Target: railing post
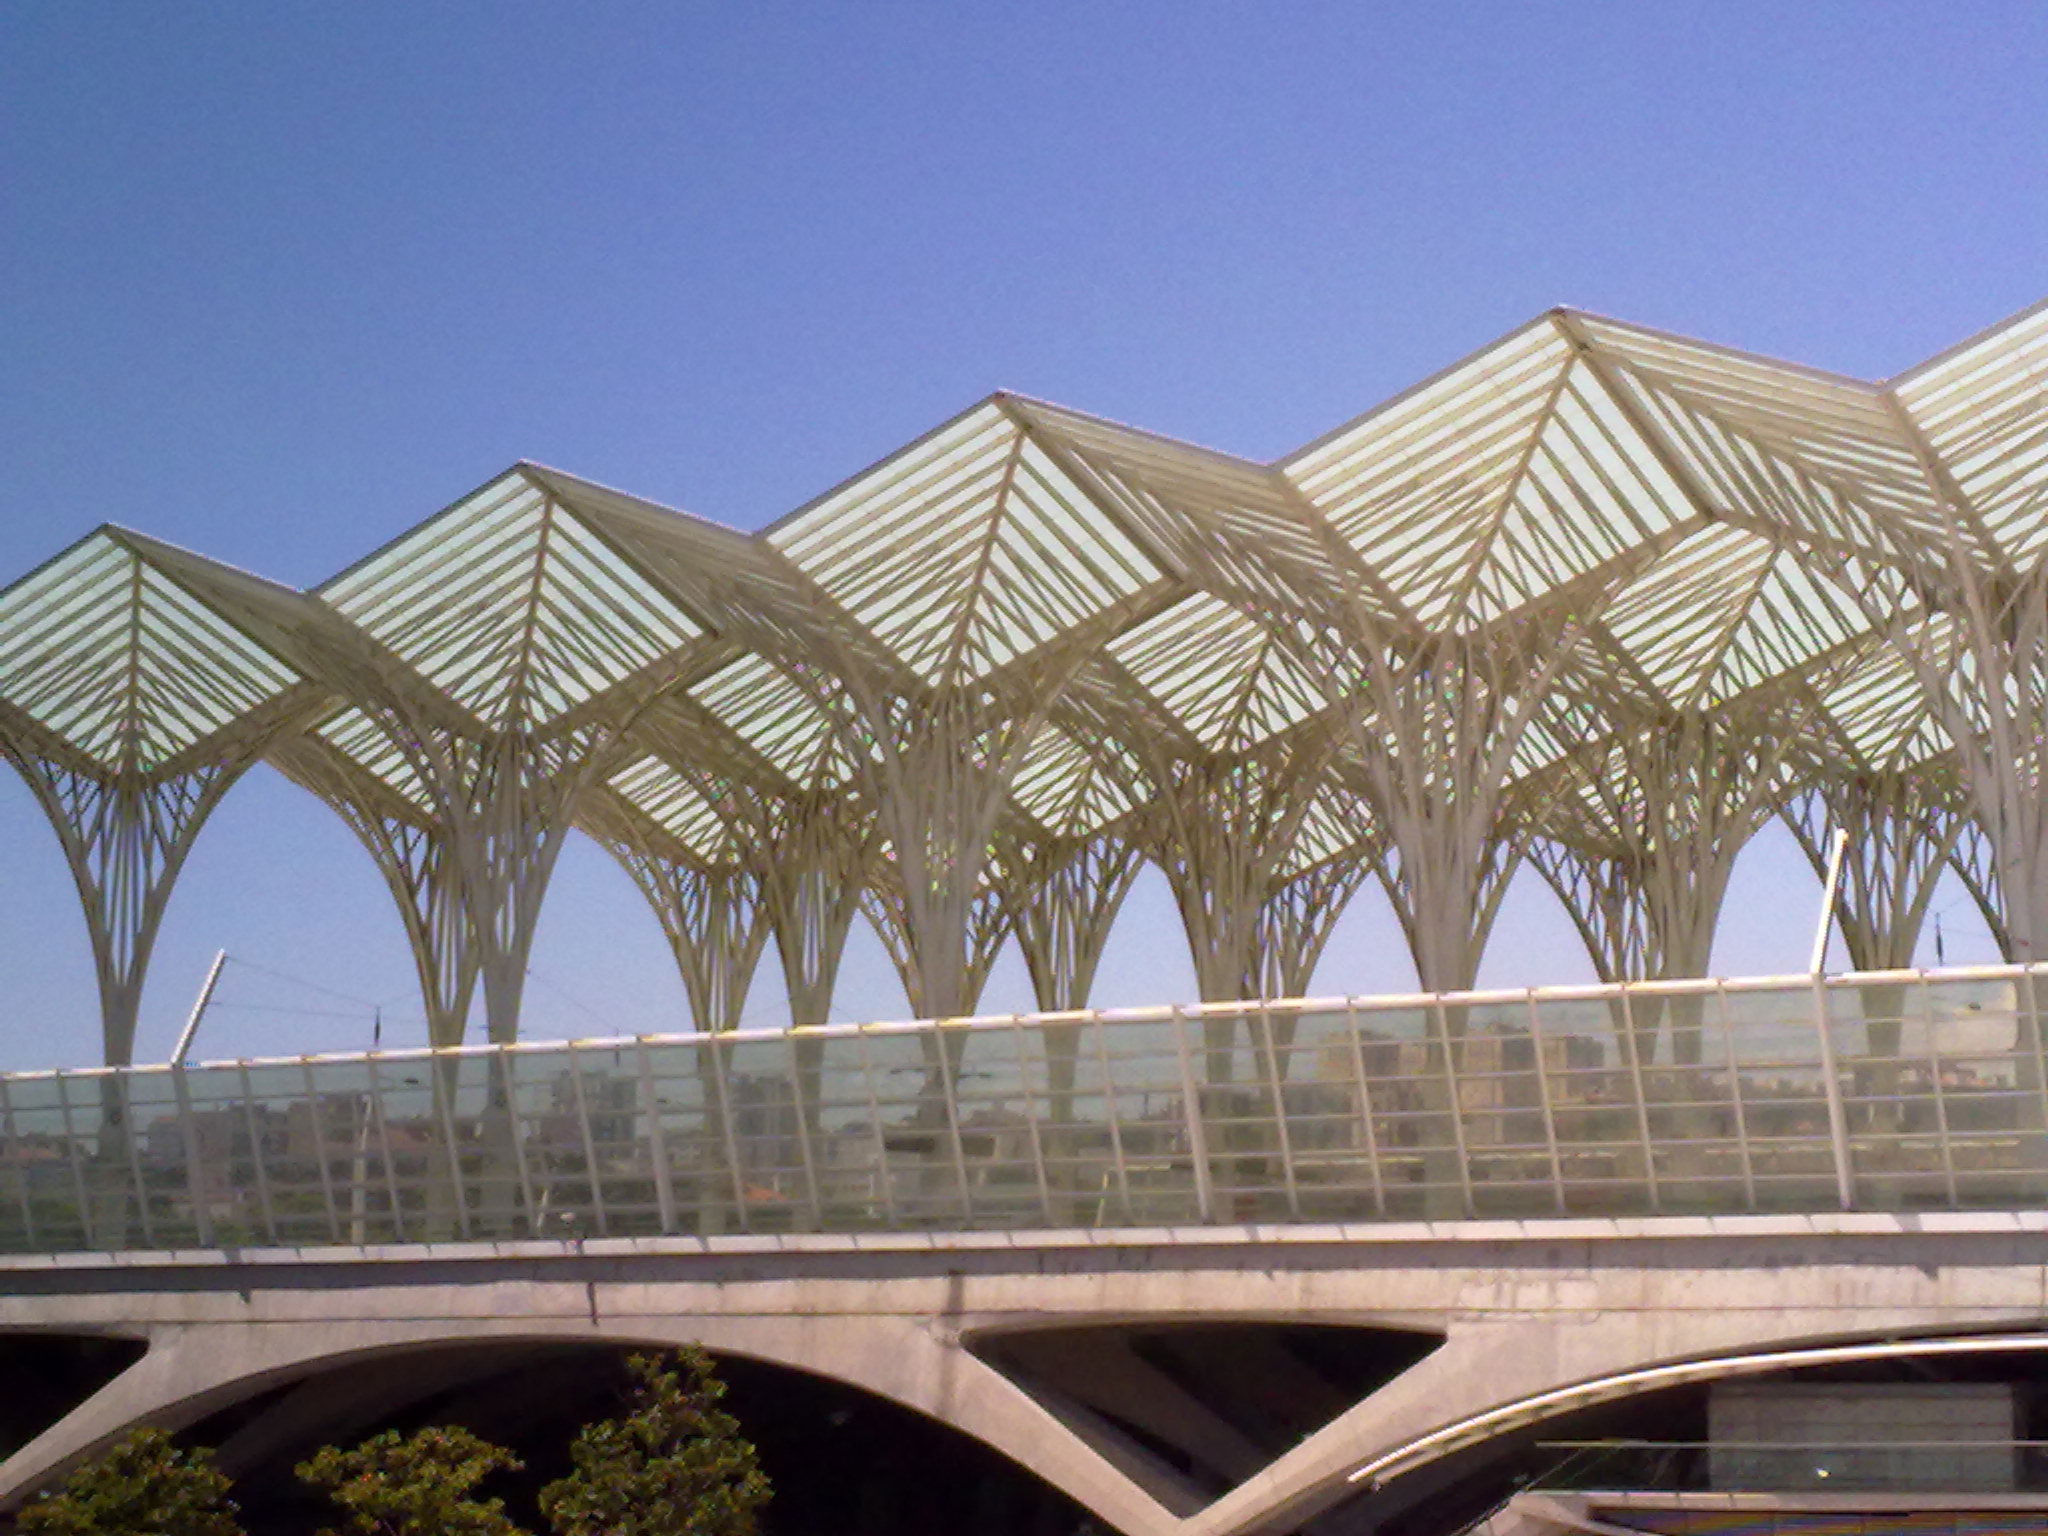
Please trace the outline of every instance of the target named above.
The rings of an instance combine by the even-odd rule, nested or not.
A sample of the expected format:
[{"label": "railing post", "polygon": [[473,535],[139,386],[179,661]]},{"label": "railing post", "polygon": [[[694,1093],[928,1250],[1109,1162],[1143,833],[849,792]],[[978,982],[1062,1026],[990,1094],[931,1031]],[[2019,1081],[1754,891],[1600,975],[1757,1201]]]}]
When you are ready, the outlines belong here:
[{"label": "railing post", "polygon": [[[438,1050],[426,1062],[437,1117],[447,1156],[442,1161],[449,1183],[449,1196],[455,1212],[458,1231],[465,1242],[472,1236],[471,1226],[464,1184],[460,1143],[454,1109],[454,1101],[458,1085],[452,1080],[461,1070],[461,1057],[455,1057],[445,1060]],[[434,1236],[431,1221],[425,1229],[430,1242]],[[431,1201],[427,1207],[431,1215]]]},{"label": "railing post", "polygon": [[329,1240],[337,1246],[344,1241],[344,1230],[334,1188],[330,1152],[326,1142],[324,1109],[311,1059],[301,1056],[299,1063],[307,1115],[323,1202],[328,1221]]},{"label": "railing post", "polygon": [[251,1167],[267,1241],[276,1245],[280,1240],[267,1170],[262,1119],[246,1061],[237,1064],[242,1094],[245,1130],[249,1139]]},{"label": "railing post", "polygon": [[1198,1213],[1204,1222],[1213,1223],[1217,1220],[1212,1179],[1197,1080],[1194,1073],[1187,1039],[1183,1009],[1176,1005],[1171,1009],[1170,1020],[1182,1080],[1184,1119],[1195,1186]]},{"label": "railing post", "polygon": [[649,1157],[656,1197],[658,1229],[665,1235],[674,1235],[676,1228],[676,1212],[661,1107],[645,1036],[635,1040],[642,1112],[646,1119]]},{"label": "railing post", "polygon": [[[30,1191],[30,1171],[24,1166],[12,1180],[18,1197],[23,1223],[23,1232],[29,1252],[37,1250],[40,1246],[34,1214],[34,1204]],[[20,1147],[21,1143],[16,1125],[11,1091],[5,1078],[0,1076],[0,1129],[4,1129],[6,1145],[10,1148]]]},{"label": "railing post", "polygon": [[1829,1028],[1827,988],[1824,976],[1815,974],[1811,986],[1812,1017],[1817,1037],[1838,1198],[1842,1210],[1854,1209],[1854,1190],[1846,1117],[1832,1036]]},{"label": "railing post", "polygon": [[212,1223],[206,1196],[204,1169],[197,1126],[194,1122],[185,1068],[180,1065],[169,1068],[186,1163],[188,1198],[191,1203],[196,1234],[201,1246],[213,1247]]},{"label": "railing post", "polygon": [[1359,1113],[1368,1159],[1375,1211],[1384,1217],[1387,1213],[1384,1179],[1374,1119],[1375,1112],[1361,1034],[1362,1028],[1356,1006],[1347,1005],[1348,1033],[1359,1096]]},{"label": "railing post", "polygon": [[79,1225],[82,1239],[88,1248],[100,1248],[99,1233],[102,1225],[96,1203],[97,1192],[80,1149],[78,1134],[73,1119],[67,1079],[60,1071],[53,1079],[78,1212]]},{"label": "railing post", "polygon": [[745,1172],[742,1165],[737,1129],[734,1124],[730,1090],[730,1078],[719,1033],[703,1035],[701,1047],[702,1059],[710,1067],[706,1078],[712,1087],[712,1107],[718,1119],[718,1129],[727,1162],[728,1175],[740,1232],[753,1231],[751,1207],[747,1197]]},{"label": "railing post", "polygon": [[1621,1047],[1629,1067],[1639,1142],[1651,1212],[1661,1212],[1661,1189],[1651,1134],[1647,1088],[1633,1013],[1633,994],[1627,982],[1614,984],[1621,1006],[1622,1030]]},{"label": "railing post", "polygon": [[932,1049],[935,1053],[940,1075],[943,1106],[946,1112],[947,1132],[960,1202],[960,1219],[963,1225],[972,1225],[973,1202],[962,1137],[959,1098],[959,1078],[947,1048],[947,1028],[959,1030],[961,1063],[964,1067],[966,1051],[972,1038],[963,1025],[935,1021],[930,1024]]},{"label": "railing post", "polygon": [[1476,1216],[1476,1202],[1473,1189],[1471,1161],[1465,1131],[1461,1090],[1455,1057],[1458,1041],[1453,1040],[1442,994],[1437,994],[1428,1005],[1427,1017],[1433,1021],[1441,1052],[1448,1116],[1465,1216]]},{"label": "railing post", "polygon": [[1261,999],[1255,1011],[1247,1014],[1247,1027],[1256,1026],[1255,1053],[1264,1059],[1271,1107],[1275,1120],[1275,1145],[1282,1172],[1284,1192],[1290,1217],[1300,1218],[1300,1202],[1285,1095],[1286,1068],[1281,1062],[1273,1037],[1273,1022],[1269,1003]]},{"label": "railing post", "polygon": [[1811,961],[1813,1019],[1817,1035],[1840,1207],[1845,1210],[1853,1208],[1854,1194],[1846,1118],[1828,1015],[1825,975],[1826,955],[1849,838],[1846,828],[1836,828],[1824,883],[1823,897],[1817,922]]},{"label": "railing post", "polygon": [[1533,988],[1528,991],[1529,1033],[1532,1052],[1532,1063],[1537,1083],[1553,1186],[1555,1207],[1561,1215],[1567,1210],[1563,1167],[1545,1056],[1541,1011]]},{"label": "railing post", "polygon": [[822,1196],[811,1132],[812,1127],[811,1104],[806,1100],[804,1077],[800,1062],[801,1036],[792,1033],[784,1039],[791,1104],[793,1108],[797,1141],[809,1210],[809,1222],[814,1229],[822,1231],[825,1226]]},{"label": "railing post", "polygon": [[[1016,1056],[1020,1094],[1025,1110],[1027,1131],[1042,1216],[1048,1228],[1057,1225],[1057,1220],[1045,1158],[1039,1101],[1031,1081],[1030,1060],[1026,1049],[1022,1015],[1013,1015],[1010,1032]],[[1045,1049],[1042,1023],[1039,1028],[1041,1059]],[[1048,1071],[1047,1088],[1050,1093],[1050,1075]]]},{"label": "railing post", "polygon": [[609,1235],[608,1215],[602,1185],[603,1174],[591,1123],[583,1072],[583,1051],[572,1045],[567,1056],[572,1103],[575,1110],[585,1162],[585,1183],[590,1193],[592,1214],[598,1236]]},{"label": "railing post", "polygon": [[1724,1041],[1724,1052],[1729,1078],[1729,1099],[1741,1166],[1746,1208],[1755,1210],[1757,1202],[1754,1163],[1748,1135],[1746,1102],[1743,1095],[1740,1063],[1733,1038],[1733,1024],[1728,1011],[1725,988],[1717,986],[1714,996],[1720,1030]]}]

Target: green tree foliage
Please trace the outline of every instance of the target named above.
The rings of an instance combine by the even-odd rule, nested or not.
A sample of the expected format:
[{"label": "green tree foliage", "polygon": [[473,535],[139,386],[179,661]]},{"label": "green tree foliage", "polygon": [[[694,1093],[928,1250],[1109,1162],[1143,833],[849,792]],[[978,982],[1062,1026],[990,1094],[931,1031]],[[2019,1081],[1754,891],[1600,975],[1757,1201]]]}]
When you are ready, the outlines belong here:
[{"label": "green tree foliage", "polygon": [[14,1529],[23,1536],[219,1536],[243,1536],[235,1505],[228,1496],[231,1481],[213,1465],[211,1451],[180,1449],[166,1432],[151,1427],[136,1430],[104,1457],[77,1468],[60,1488],[43,1495],[22,1509]]},{"label": "green tree foliage", "polygon": [[295,1469],[300,1479],[325,1493],[346,1512],[348,1536],[525,1536],[505,1513],[502,1498],[479,1498],[475,1491],[482,1481],[498,1470],[517,1471],[522,1463],[509,1452],[460,1427],[427,1428],[408,1435],[388,1430],[347,1451],[328,1446]]},{"label": "green tree foliage", "polygon": [[540,1506],[558,1536],[755,1536],[757,1512],[770,1497],[770,1486],[736,1420],[717,1406],[725,1391],[703,1349],[688,1345],[670,1355],[635,1355],[627,1362],[634,1380],[625,1415],[586,1426],[570,1447],[575,1470],[541,1491]]}]

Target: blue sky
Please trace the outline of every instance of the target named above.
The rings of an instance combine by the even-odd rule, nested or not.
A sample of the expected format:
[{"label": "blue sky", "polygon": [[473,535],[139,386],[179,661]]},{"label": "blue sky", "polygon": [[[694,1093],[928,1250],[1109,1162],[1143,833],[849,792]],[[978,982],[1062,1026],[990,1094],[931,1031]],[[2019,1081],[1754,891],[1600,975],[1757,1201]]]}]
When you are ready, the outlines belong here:
[{"label": "blue sky", "polygon": [[[316,582],[520,457],[532,457],[748,528],[785,512],[999,386],[1265,459],[1316,436],[1553,304],[1566,303],[1869,377],[1887,376],[2048,294],[2048,6],[2010,3],[1158,5],[146,5],[0,4],[0,426],[0,583],[112,519],[300,585]],[[186,872],[151,975],[140,1054],[163,1054],[215,948],[234,955],[202,1055],[366,1044],[368,1003],[388,1005],[387,1040],[417,1038],[417,1006],[396,921],[367,861],[320,806],[262,769],[231,794]],[[97,1036],[86,946],[61,859],[24,790],[0,784],[0,1065],[85,1061]],[[676,1028],[680,994],[653,922],[599,854],[574,847],[556,881],[535,959],[529,1034]],[[1802,967],[1818,890],[1771,835],[1745,857],[1716,967],[1746,973]],[[1180,941],[1155,881],[1117,934],[1101,1000],[1160,1001],[1191,990]],[[1564,918],[1530,881],[1515,892],[1485,979],[1510,985],[1586,974]],[[1395,990],[1412,980],[1385,908],[1370,894],[1345,922],[1320,979],[1331,990]],[[864,939],[840,990],[842,1016],[898,1014],[902,996]],[[1946,916],[1950,961],[1990,955],[1958,904]],[[1026,1006],[1020,966],[1004,964],[987,1003]]]}]

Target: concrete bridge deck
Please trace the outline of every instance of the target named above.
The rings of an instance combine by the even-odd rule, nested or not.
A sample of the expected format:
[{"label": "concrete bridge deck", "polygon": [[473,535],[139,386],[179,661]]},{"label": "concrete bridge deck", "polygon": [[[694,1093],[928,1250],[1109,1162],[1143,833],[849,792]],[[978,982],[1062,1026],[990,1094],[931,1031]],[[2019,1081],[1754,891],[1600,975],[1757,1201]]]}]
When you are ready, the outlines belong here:
[{"label": "concrete bridge deck", "polygon": [[[1470,1448],[1591,1405],[1671,1386],[1814,1362],[2048,1350],[2048,1217],[2037,1213],[1818,1215],[968,1233],[729,1236],[13,1258],[0,1271],[0,1328],[112,1334],[147,1343],[140,1359],[0,1467],[0,1495],[16,1497],[141,1419],[178,1426],[284,1383],[301,1383],[228,1449],[231,1462],[334,1427],[367,1401],[399,1407],[454,1347],[543,1340],[630,1344],[682,1340],[839,1380],[939,1419],[1005,1453],[1129,1536],[1237,1536],[1297,1529],[1321,1512],[1427,1474]],[[1160,1445],[1204,1455],[1222,1433],[1207,1406],[1116,1341],[1135,1326],[1231,1321],[1400,1330],[1436,1346],[1218,1494],[1177,1475]],[[1101,1328],[1088,1403],[1045,1374],[1015,1368],[1017,1340],[1085,1326]],[[1113,1433],[1117,1422],[1142,1427],[1141,1440]]]}]

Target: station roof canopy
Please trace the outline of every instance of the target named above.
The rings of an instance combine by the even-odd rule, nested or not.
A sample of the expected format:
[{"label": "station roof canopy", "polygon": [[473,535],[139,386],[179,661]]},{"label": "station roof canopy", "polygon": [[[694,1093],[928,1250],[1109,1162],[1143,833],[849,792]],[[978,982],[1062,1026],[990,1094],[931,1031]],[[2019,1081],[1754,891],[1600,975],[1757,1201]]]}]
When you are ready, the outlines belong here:
[{"label": "station roof canopy", "polygon": [[[1086,836],[1141,805],[1139,735],[1155,750],[1248,760],[1342,708],[1306,657],[1352,614],[1377,645],[1495,633],[1536,611],[1569,610],[1584,628],[1584,656],[1558,673],[1562,714],[1525,749],[1524,773],[1663,712],[1742,710],[1798,689],[1820,714],[1815,740],[1855,770],[1930,762],[1947,749],[1884,630],[1943,643],[1937,576],[1956,562],[2020,572],[2048,555],[2048,306],[2041,306],[1885,384],[1851,379],[1572,311],[1555,310],[1277,463],[1256,463],[1021,397],[995,394],[756,535],[744,533],[537,465],[522,462],[303,595],[120,529],[101,529],[0,592],[0,743],[103,777],[178,773],[290,696],[323,695],[308,741],[403,805],[425,802],[370,711],[373,690],[405,691],[458,734],[544,738],[611,711],[631,712],[630,744],[602,775],[611,808],[704,861],[738,856],[714,806],[717,776],[791,794],[852,783],[870,747],[848,721],[955,696],[1043,715],[1010,791],[1017,824],[1050,836]],[[1833,578],[1845,568],[1894,573],[1878,605]]]}]

